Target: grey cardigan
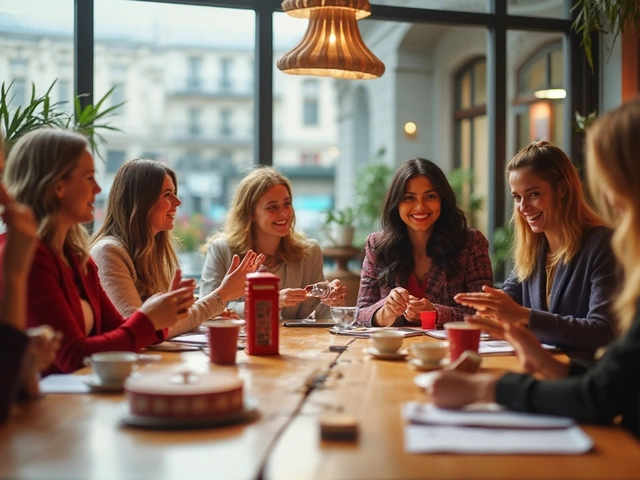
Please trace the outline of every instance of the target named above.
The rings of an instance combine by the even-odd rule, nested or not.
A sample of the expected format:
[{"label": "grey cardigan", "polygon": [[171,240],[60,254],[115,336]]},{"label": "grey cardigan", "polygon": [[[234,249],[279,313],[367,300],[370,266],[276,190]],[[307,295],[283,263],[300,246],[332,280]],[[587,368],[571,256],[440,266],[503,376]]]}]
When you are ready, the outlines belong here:
[{"label": "grey cardigan", "polygon": [[610,246],[611,231],[605,227],[594,227],[585,232],[581,248],[575,257],[567,264],[558,264],[551,290],[548,309],[546,299],[546,255],[548,251],[547,245],[542,249],[537,260],[537,266],[530,278],[519,284],[513,272],[503,285],[503,290],[520,304],[531,309],[529,328],[543,343],[583,350],[593,351],[602,346],[607,344],[613,339],[614,331],[610,308],[612,304],[611,297],[616,284],[615,269],[617,265]]},{"label": "grey cardigan", "polygon": [[[324,280],[322,252],[317,241],[313,240],[307,240],[310,245],[308,256],[296,262],[283,265],[271,272],[280,277],[279,289],[290,288],[303,288],[307,286]],[[219,286],[232,262],[233,254],[226,240],[222,238],[217,238],[211,242],[207,249],[205,262],[202,272],[200,284],[200,295],[205,296]],[[329,310],[324,304],[319,306],[319,300],[311,298],[295,306],[283,308],[281,312],[281,319],[302,319],[307,317],[318,307],[315,318],[330,318]],[[244,315],[244,300],[241,298],[227,304],[235,311],[242,316]]]}]

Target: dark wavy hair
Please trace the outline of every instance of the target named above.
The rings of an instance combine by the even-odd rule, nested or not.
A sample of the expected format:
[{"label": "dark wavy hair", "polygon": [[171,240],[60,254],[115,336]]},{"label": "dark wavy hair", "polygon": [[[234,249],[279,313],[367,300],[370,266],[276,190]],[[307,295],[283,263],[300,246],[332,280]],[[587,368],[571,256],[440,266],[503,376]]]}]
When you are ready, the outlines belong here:
[{"label": "dark wavy hair", "polygon": [[399,212],[399,204],[403,199],[407,182],[417,176],[424,176],[430,180],[441,199],[441,212],[434,226],[426,247],[426,252],[433,264],[442,266],[448,275],[452,275],[458,266],[458,256],[465,243],[467,222],[464,212],[457,206],[455,194],[442,170],[432,161],[422,158],[414,158],[404,162],[397,170],[392,180],[384,201],[381,222],[383,233],[375,246],[376,255],[380,262],[381,274],[378,280],[379,285],[395,286],[397,281],[405,281],[415,269],[407,226],[401,218]]}]

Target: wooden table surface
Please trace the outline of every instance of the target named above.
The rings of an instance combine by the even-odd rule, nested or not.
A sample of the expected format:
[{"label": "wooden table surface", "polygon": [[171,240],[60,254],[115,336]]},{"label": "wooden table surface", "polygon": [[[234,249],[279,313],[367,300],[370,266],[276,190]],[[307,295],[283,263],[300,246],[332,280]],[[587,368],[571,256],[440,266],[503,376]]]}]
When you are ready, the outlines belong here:
[{"label": "wooden table surface", "polygon": [[[243,424],[208,429],[176,431],[147,430],[122,425],[117,414],[125,407],[122,394],[53,394],[21,405],[7,424],[0,428],[0,479],[58,480],[93,479],[117,480],[136,479],[248,479],[261,477],[272,479],[387,479],[442,478],[515,479],[564,478],[571,479],[640,478],[640,442],[618,427],[582,426],[595,442],[595,449],[588,454],[576,456],[512,455],[412,455],[404,452],[403,427],[400,415],[400,404],[410,400],[425,401],[425,395],[412,381],[418,373],[408,363],[373,360],[364,351],[368,340],[331,335],[324,329],[282,327],[279,357],[248,356],[239,351],[237,367],[220,367],[210,364],[204,352],[163,353],[161,362],[143,366],[140,372],[188,367],[196,371],[221,371],[234,373],[244,380],[245,393],[258,400],[259,418]],[[359,437],[356,442],[320,441],[318,419],[325,412],[343,412],[355,416],[359,423]],[[514,356],[485,357],[483,367],[499,370],[518,370]],[[325,385],[306,394],[305,382],[316,371],[331,372]],[[348,345],[344,353],[330,352],[329,345]],[[427,340],[421,337],[408,339],[406,343]]]}]

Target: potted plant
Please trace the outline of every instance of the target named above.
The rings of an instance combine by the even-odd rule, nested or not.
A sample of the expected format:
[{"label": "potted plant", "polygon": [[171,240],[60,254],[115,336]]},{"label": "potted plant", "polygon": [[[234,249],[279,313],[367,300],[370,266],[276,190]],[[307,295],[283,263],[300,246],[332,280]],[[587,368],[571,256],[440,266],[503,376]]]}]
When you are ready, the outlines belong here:
[{"label": "potted plant", "polygon": [[13,98],[12,88],[13,82],[6,86],[4,81],[0,87],[0,126],[3,130],[5,147],[7,154],[20,137],[31,131],[41,128],[48,127],[74,130],[83,134],[88,138],[92,149],[95,153],[97,145],[106,143],[104,138],[99,132],[103,130],[120,131],[119,129],[108,124],[106,120],[114,114],[124,103],[121,103],[104,109],[105,102],[114,90],[109,90],[95,105],[90,104],[82,108],[80,99],[85,95],[78,95],[74,100],[74,113],[69,113],[64,107],[65,102],[53,102],[50,97],[51,92],[57,80],[55,80],[43,95],[36,94],[35,85],[32,84],[30,99],[23,105],[13,109],[11,102]]},{"label": "potted plant", "polygon": [[356,210],[352,207],[347,207],[343,209],[331,209],[326,212],[325,225],[327,228],[327,236],[331,244],[336,247],[352,247],[355,230],[354,222],[356,218]]},{"label": "potted plant", "polygon": [[194,213],[190,216],[184,215],[177,217],[173,231],[174,236],[178,239],[178,252],[183,271],[186,276],[200,276],[205,258],[199,248],[206,242],[208,232],[213,231],[213,225],[206,216],[200,213]]}]

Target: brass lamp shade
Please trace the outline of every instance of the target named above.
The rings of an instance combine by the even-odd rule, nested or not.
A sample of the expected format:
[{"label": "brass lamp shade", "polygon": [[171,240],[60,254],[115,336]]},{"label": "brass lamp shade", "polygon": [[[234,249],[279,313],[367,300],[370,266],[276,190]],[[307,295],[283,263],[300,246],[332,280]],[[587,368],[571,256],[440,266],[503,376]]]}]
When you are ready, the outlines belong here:
[{"label": "brass lamp shade", "polygon": [[288,15],[298,18],[310,18],[310,11],[325,8],[333,8],[349,10],[354,12],[356,20],[367,17],[371,14],[369,0],[284,0],[280,5]]},{"label": "brass lamp shade", "polygon": [[[300,43],[278,60],[277,67],[286,73],[294,74],[327,76],[343,79],[372,79],[380,77],[385,71],[384,64],[366,47],[358,29],[356,17],[358,11],[362,17],[370,14],[369,0],[285,0],[281,5],[290,16],[296,11],[301,18],[308,14],[309,24],[304,36]],[[286,8],[295,9],[287,12]]]}]

